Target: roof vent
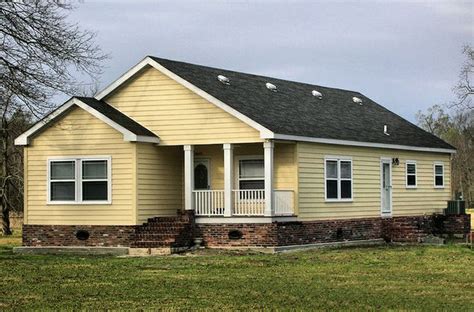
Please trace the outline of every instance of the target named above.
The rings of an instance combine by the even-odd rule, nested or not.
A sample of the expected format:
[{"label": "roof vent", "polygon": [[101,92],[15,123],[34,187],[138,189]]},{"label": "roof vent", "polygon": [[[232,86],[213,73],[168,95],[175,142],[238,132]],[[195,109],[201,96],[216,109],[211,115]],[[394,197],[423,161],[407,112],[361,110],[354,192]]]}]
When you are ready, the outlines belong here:
[{"label": "roof vent", "polygon": [[358,103],[356,104],[362,105],[362,99],[361,99],[357,97],[353,97],[352,99],[354,103]]},{"label": "roof vent", "polygon": [[385,124],[383,130],[384,128],[384,134],[388,136],[390,136],[390,134],[388,132],[388,126],[386,125]]},{"label": "roof vent", "polygon": [[277,92],[277,88],[274,84],[268,83],[266,83],[266,88],[274,92]]},{"label": "roof vent", "polygon": [[317,99],[322,99],[322,93],[321,93],[316,90],[312,90],[312,94],[313,96],[319,98]]},{"label": "roof vent", "polygon": [[228,85],[230,85],[230,81],[229,78],[226,77],[222,75],[218,75],[217,78],[221,83]]}]

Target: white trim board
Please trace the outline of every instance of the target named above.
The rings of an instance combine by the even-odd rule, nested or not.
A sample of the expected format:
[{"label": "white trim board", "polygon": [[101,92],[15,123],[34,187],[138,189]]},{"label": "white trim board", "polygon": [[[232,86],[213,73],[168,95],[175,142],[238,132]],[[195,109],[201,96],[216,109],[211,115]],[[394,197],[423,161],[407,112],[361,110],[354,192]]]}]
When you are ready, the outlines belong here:
[{"label": "white trim board", "polygon": [[422,147],[403,145],[380,143],[362,142],[356,141],[333,139],[318,138],[312,137],[301,136],[278,134],[274,134],[273,139],[298,141],[318,143],[340,145],[380,148],[391,149],[405,150],[412,151],[419,151],[439,153],[448,153],[452,154],[456,153],[456,149],[434,148],[426,147]]},{"label": "white trim board", "polygon": [[15,139],[15,145],[24,146],[30,144],[31,137],[48,125],[57,118],[68,111],[73,105],[75,105],[83,109],[121,133],[123,134],[124,141],[135,142],[159,143],[159,138],[157,137],[137,135],[117,123],[98,111],[76,98],[72,98],[47,116],[21,135]]}]

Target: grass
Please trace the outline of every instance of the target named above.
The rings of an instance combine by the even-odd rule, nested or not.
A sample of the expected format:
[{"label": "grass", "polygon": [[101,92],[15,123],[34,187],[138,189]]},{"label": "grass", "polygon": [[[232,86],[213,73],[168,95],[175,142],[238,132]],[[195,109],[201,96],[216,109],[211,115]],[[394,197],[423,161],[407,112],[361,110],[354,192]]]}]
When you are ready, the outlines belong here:
[{"label": "grass", "polygon": [[250,253],[207,251],[189,255],[140,258],[14,255],[11,250],[13,246],[19,244],[19,238],[0,238],[0,310],[153,310],[160,309],[253,310],[258,309],[303,310],[431,310],[472,311],[474,306],[474,252],[464,247],[455,245],[444,247],[381,247],[321,250],[275,255]]}]

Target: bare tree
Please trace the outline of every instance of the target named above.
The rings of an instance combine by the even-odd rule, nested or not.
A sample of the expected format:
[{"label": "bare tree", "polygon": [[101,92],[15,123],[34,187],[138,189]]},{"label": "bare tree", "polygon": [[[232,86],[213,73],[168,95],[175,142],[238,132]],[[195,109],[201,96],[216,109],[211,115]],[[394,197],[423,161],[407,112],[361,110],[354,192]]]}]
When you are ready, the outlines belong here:
[{"label": "bare tree", "polygon": [[461,68],[458,82],[454,88],[457,99],[451,106],[457,107],[461,109],[465,109],[472,110],[474,106],[472,102],[472,98],[474,95],[474,87],[472,84],[471,80],[474,73],[474,50],[471,46],[467,45],[463,47],[463,54],[465,55],[466,59],[464,63]]},{"label": "bare tree", "polygon": [[[83,30],[76,24],[70,23],[67,19],[67,14],[73,7],[69,1],[51,1],[32,0],[28,1],[18,1],[0,2],[0,112],[1,119],[0,170],[0,203],[2,211],[2,234],[11,234],[8,218],[12,203],[8,196],[21,180],[21,170],[13,170],[12,162],[18,153],[11,148],[14,137],[12,131],[18,117],[29,113],[36,119],[55,107],[50,101],[52,97],[60,93],[71,95],[76,91],[84,89],[84,82],[78,80],[74,77],[81,76],[96,81],[101,72],[101,62],[107,57],[94,42],[95,34],[87,30]],[[16,192],[21,192],[21,186]]]}]

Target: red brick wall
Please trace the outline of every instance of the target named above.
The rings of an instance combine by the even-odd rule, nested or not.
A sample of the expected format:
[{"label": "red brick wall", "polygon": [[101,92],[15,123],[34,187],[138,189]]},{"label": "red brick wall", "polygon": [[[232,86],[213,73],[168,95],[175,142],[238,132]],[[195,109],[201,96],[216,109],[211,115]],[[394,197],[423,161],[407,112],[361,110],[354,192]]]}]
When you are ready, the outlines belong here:
[{"label": "red brick wall", "polygon": [[[23,225],[23,245],[26,246],[105,246],[129,246],[135,230],[135,226],[101,226],[79,225]],[[88,240],[80,240],[75,237],[78,230],[87,230],[90,235]]]},{"label": "red brick wall", "polygon": [[[295,245],[356,240],[363,240],[384,238],[388,241],[417,243],[424,237],[430,234],[467,234],[470,229],[470,215],[426,216],[354,219],[301,222],[285,222],[242,224],[195,224],[193,229],[193,215],[183,215],[175,218],[158,218],[150,219],[148,223],[141,226],[112,226],[24,225],[23,232],[23,245],[28,246],[118,246],[155,247],[164,245],[187,245],[195,237],[202,237],[204,246],[215,247],[263,247]],[[89,232],[90,236],[88,240],[82,241],[76,238],[77,230],[85,230]],[[238,239],[232,239],[228,236],[230,231],[240,231],[243,236]]]},{"label": "red brick wall", "polygon": [[383,236],[387,241],[400,242],[407,242],[412,243],[419,242],[428,235],[433,234],[435,235],[444,234],[450,235],[455,234],[459,234],[466,235],[470,230],[470,215],[428,215],[426,216],[396,217],[383,219]]},{"label": "red brick wall", "polygon": [[[338,220],[307,222],[279,222],[259,224],[196,224],[196,236],[203,238],[204,245],[212,247],[235,247],[244,246],[259,247],[280,246],[342,241],[349,240],[359,240],[376,239],[382,237],[381,218],[372,218],[370,219],[358,219]],[[242,239],[229,239],[229,232],[234,230],[242,231]]]},{"label": "red brick wall", "polygon": [[[251,224],[195,224],[195,237],[202,237],[204,246],[215,247],[240,247],[244,246],[249,247],[262,247],[277,246],[277,240],[276,223],[264,223],[260,224],[256,223]],[[240,231],[242,234],[242,238],[238,239],[229,239],[229,231]]]},{"label": "red brick wall", "polygon": [[471,224],[470,219],[472,215],[467,214],[465,215],[447,215],[443,221],[442,227],[440,231],[443,234],[451,235],[454,234],[464,234],[462,235],[468,234],[471,230],[470,226]]},{"label": "red brick wall", "polygon": [[299,245],[315,243],[320,243],[355,240],[361,240],[378,239],[382,237],[382,224],[380,218],[368,218],[364,219],[357,219],[335,220],[304,222],[295,222],[277,223],[278,241],[278,246],[295,245]]}]

